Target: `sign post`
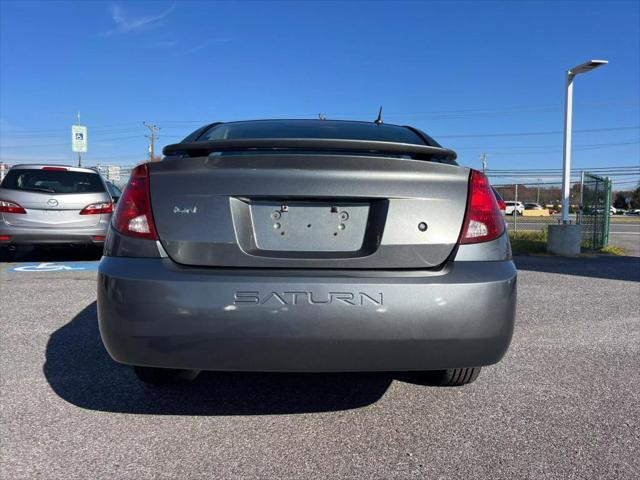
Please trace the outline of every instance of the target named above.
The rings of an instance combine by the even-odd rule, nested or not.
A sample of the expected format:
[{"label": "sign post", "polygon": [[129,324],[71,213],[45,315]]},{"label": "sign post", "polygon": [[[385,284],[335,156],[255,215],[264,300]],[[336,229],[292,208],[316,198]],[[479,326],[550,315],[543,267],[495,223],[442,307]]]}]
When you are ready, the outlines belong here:
[{"label": "sign post", "polygon": [[87,127],[80,125],[80,116],[79,111],[77,116],[78,120],[78,124],[71,127],[72,132],[72,151],[78,153],[78,167],[82,166],[81,165],[81,154],[87,152]]}]

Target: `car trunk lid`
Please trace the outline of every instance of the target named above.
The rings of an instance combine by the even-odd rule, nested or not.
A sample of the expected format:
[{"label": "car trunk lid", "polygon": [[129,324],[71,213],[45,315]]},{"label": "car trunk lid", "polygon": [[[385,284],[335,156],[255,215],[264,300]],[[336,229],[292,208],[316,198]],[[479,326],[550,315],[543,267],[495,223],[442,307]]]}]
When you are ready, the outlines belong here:
[{"label": "car trunk lid", "polygon": [[235,155],[215,155],[191,158],[170,159],[149,165],[151,205],[161,244],[173,260],[184,265],[215,267],[329,268],[425,269],[440,266],[451,254],[459,237],[465,213],[469,173],[468,169],[452,165],[396,157],[299,153],[255,153]]},{"label": "car trunk lid", "polygon": [[8,225],[19,227],[40,228],[76,228],[91,227],[98,224],[102,215],[98,214],[90,215],[80,215],[81,210],[88,205],[103,202],[110,201],[104,193],[64,194],[58,194],[42,192],[22,191],[0,188],[0,199],[15,202],[26,210],[24,214],[8,213],[2,213],[3,219]]}]

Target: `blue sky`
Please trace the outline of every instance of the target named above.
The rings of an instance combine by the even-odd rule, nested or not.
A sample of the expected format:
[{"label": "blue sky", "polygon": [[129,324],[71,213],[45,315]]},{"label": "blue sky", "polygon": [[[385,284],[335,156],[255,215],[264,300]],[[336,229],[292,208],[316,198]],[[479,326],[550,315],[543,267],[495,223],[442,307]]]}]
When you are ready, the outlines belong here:
[{"label": "blue sky", "polygon": [[384,105],[386,122],[416,125],[459,154],[460,163],[478,168],[480,153],[487,152],[489,168],[561,168],[565,69],[591,58],[606,58],[610,64],[575,80],[574,167],[635,166],[640,165],[640,2],[353,2],[260,2],[256,3],[184,2],[0,2],[0,159],[10,163],[35,160],[73,162],[69,130],[78,109],[89,130],[88,162],[132,164],[146,157],[147,145],[142,120],[160,125],[160,146],[176,141],[207,121],[259,118],[313,117],[320,111],[330,118],[374,120],[379,105]]}]

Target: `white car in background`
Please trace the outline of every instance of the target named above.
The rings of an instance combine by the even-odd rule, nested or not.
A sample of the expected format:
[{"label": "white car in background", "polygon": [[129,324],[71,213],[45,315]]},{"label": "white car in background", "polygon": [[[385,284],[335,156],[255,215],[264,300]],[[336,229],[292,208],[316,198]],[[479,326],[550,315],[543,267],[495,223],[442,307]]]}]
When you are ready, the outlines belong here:
[{"label": "white car in background", "polygon": [[522,215],[525,209],[524,204],[521,202],[509,201],[505,201],[505,215]]}]

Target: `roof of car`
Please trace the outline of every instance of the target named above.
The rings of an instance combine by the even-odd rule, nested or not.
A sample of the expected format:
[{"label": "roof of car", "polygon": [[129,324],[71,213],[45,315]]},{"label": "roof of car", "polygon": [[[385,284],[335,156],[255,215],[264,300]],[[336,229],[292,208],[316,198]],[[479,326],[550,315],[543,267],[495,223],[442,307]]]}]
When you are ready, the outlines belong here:
[{"label": "roof of car", "polygon": [[39,170],[45,167],[64,168],[70,171],[92,173],[98,173],[94,168],[77,167],[69,165],[59,164],[16,164],[11,167],[11,169],[30,169]]}]

